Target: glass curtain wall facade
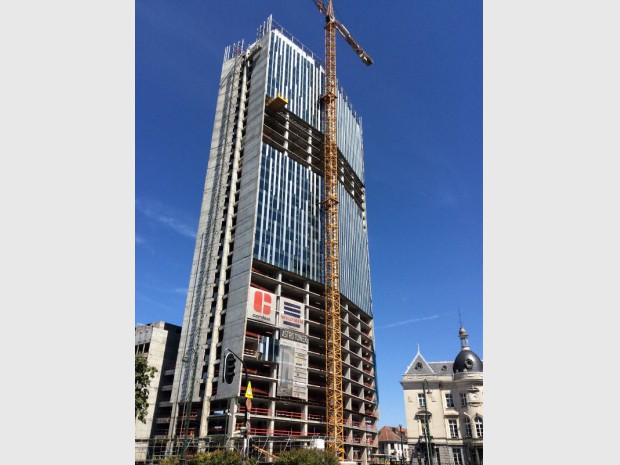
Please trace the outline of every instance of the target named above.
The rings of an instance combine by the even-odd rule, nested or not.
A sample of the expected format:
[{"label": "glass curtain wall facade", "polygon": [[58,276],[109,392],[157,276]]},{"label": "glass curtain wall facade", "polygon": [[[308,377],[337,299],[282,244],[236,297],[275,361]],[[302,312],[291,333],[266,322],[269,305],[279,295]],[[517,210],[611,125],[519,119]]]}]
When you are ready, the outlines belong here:
[{"label": "glass curtain wall facade", "polygon": [[[259,29],[256,42],[246,48],[241,42],[226,49],[191,277],[169,410],[160,411],[161,437],[168,439],[172,451],[180,438],[191,452],[239,442],[245,422],[246,375],[252,384],[253,394],[248,433],[263,449],[275,454],[292,444],[301,446],[325,437],[325,352],[322,224],[323,168],[323,145],[321,103],[324,67],[317,57],[270,18]],[[378,410],[364,180],[362,122],[341,88],[338,97],[338,135],[340,183],[339,197],[345,451],[347,458],[365,465],[376,450]],[[222,380],[223,362],[228,349],[244,359],[246,374],[238,365],[231,385]]]},{"label": "glass curtain wall facade", "polygon": [[[301,275],[323,283],[322,246],[320,216],[316,210],[322,200],[322,178],[316,176],[311,167],[296,162],[267,144],[263,144],[263,151],[261,181],[266,180],[259,207],[259,214],[266,213],[272,217],[280,215],[280,222],[263,222],[257,230],[255,257],[291,271],[308,270]],[[286,37],[284,31],[276,30],[269,37],[269,62],[267,74],[267,96],[280,95],[288,100],[287,109],[317,130],[323,126],[320,97],[323,93],[323,68],[321,62]],[[365,202],[355,203],[351,192],[355,187],[352,182],[349,188],[341,183],[339,192],[340,242],[342,246],[341,257],[341,292],[371,316],[370,275],[365,210]],[[337,118],[339,156],[343,156],[358,184],[364,186],[362,123],[343,91],[339,87]],[[307,214],[310,208],[317,223],[302,225],[298,235],[290,236],[287,231],[293,214]],[[311,249],[316,257],[301,257],[296,260],[284,248],[293,246],[298,250],[302,248]],[[299,192],[294,192],[296,179],[311,187],[304,185]],[[287,267],[289,263],[299,265]],[[264,250],[269,249],[271,256]]]}]

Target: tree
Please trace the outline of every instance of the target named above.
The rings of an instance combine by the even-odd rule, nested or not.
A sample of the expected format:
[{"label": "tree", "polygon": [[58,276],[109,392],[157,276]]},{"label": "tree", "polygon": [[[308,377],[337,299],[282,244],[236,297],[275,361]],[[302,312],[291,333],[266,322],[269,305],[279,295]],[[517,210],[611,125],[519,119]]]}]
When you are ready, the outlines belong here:
[{"label": "tree", "polygon": [[296,449],[287,451],[280,454],[273,464],[277,465],[338,465],[339,459],[337,455],[330,451],[314,449]]},{"label": "tree", "polygon": [[156,367],[149,367],[147,363],[147,358],[141,354],[137,354],[135,357],[135,418],[139,419],[141,422],[146,423],[146,417],[148,406],[149,386],[157,371]]}]

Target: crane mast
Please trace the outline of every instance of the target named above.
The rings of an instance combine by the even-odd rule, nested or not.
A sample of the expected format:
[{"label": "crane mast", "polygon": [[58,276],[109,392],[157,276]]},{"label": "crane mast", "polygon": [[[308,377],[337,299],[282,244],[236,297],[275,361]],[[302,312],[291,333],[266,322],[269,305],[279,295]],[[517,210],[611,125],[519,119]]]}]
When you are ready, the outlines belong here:
[{"label": "crane mast", "polygon": [[325,36],[325,93],[323,97],[324,111],[324,257],[325,292],[326,349],[326,402],[327,436],[330,440],[329,447],[337,453],[340,459],[344,459],[342,375],[341,350],[340,296],[338,201],[338,164],[337,141],[337,105],[336,62],[335,37],[336,27],[333,14],[333,6],[330,0],[326,17]]},{"label": "crane mast", "polygon": [[328,448],[336,452],[340,459],[344,461],[342,369],[340,302],[339,241],[338,199],[338,167],[337,120],[336,39],[336,30],[338,30],[346,41],[360,57],[365,64],[370,65],[373,61],[355,41],[345,27],[335,19],[331,0],[326,7],[321,0],[313,0],[320,12],[324,14],[326,19],[325,32],[325,92],[322,97],[324,112],[324,262],[325,294],[326,356],[326,408]]}]

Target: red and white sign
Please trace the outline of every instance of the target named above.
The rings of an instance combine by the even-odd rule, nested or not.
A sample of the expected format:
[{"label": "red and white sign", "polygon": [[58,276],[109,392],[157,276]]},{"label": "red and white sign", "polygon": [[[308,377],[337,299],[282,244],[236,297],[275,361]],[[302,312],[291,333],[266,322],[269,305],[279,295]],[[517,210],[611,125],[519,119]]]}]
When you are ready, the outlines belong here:
[{"label": "red and white sign", "polygon": [[248,318],[252,319],[273,325],[275,325],[275,317],[276,313],[275,309],[276,303],[276,295],[269,292],[250,287],[249,291],[247,313]]}]

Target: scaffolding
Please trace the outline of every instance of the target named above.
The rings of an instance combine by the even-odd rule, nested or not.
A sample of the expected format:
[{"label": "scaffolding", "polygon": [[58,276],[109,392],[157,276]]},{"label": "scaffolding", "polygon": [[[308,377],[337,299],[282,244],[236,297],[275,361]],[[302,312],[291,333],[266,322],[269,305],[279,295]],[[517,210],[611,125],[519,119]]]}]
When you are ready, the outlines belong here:
[{"label": "scaffolding", "polygon": [[[198,409],[193,408],[195,390],[200,362],[204,360],[203,327],[206,313],[211,313],[215,285],[222,285],[220,275],[219,284],[217,278],[210,280],[211,273],[216,275],[218,254],[213,255],[224,231],[220,224],[228,219],[221,204],[229,188],[228,183],[221,182],[225,175],[224,170],[230,171],[231,158],[239,147],[241,138],[234,98],[242,94],[243,45],[242,41],[226,48],[225,61],[232,56],[235,61],[232,66],[232,77],[221,84],[229,87],[224,90],[223,112],[224,117],[217,146],[212,149],[217,151],[214,157],[217,161],[213,169],[211,197],[205,226],[201,236],[199,262],[194,275],[194,285],[192,289],[192,310],[189,317],[190,323],[186,336],[178,389],[173,408],[173,420],[169,431],[168,452],[174,454],[181,450],[181,457],[185,457],[198,427],[190,427],[190,420],[198,420]],[[182,414],[178,414],[182,404]],[[209,369],[213,369],[210,363]]]}]

